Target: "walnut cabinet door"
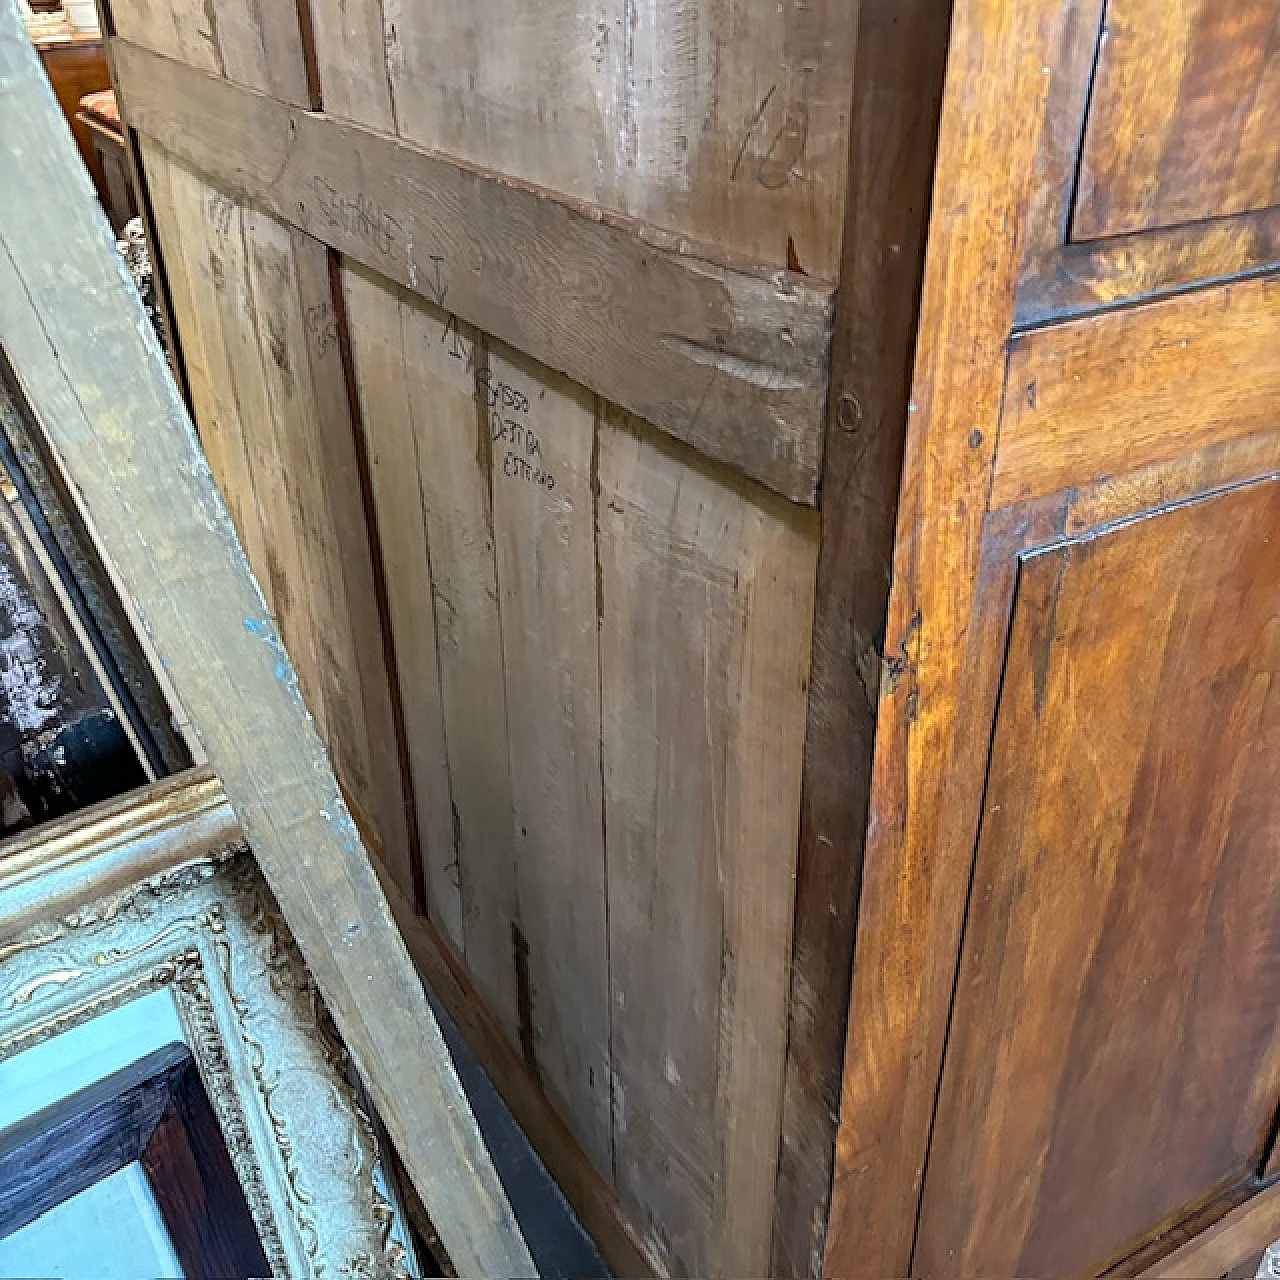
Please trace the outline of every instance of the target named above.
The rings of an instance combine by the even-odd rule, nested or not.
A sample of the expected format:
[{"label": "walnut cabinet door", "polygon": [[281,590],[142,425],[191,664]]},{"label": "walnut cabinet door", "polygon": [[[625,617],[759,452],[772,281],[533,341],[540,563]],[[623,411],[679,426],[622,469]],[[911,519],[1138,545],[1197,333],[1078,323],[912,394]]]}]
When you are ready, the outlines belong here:
[{"label": "walnut cabinet door", "polygon": [[953,20],[901,498],[826,1273],[958,1275],[1219,1274],[1251,1264],[1280,1230],[1273,1180],[1280,1055],[1280,278],[1280,12],[1273,0],[958,0]]}]

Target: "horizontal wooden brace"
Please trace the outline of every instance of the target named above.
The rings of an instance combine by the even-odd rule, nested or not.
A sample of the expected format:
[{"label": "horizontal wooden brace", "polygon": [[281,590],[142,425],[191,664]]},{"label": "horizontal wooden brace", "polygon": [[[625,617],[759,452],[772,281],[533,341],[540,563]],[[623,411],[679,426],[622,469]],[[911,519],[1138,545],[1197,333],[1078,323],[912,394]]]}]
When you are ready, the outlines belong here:
[{"label": "horizontal wooden brace", "polygon": [[208,176],[220,189],[242,197],[651,422],[694,448],[797,502],[815,504],[820,473],[834,288],[791,272],[711,263],[668,234],[423,149],[377,131],[298,108],[115,38],[110,49],[126,122]]}]

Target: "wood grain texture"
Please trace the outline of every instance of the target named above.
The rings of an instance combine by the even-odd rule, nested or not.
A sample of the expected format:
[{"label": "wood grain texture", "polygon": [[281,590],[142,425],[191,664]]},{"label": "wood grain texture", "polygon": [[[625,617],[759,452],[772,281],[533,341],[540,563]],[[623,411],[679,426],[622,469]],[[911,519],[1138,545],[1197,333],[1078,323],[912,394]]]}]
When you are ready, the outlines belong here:
[{"label": "wood grain texture", "polygon": [[170,1101],[171,1083],[192,1059],[186,1046],[174,1043],[155,1050],[139,1060],[4,1128],[0,1148],[0,1237],[7,1236],[38,1219],[42,1215],[139,1158]]},{"label": "wood grain texture", "polygon": [[990,768],[968,925],[913,1265],[921,1274],[1097,1271],[1177,1222],[1211,1192],[1243,1180],[1261,1156],[1280,1089],[1280,1038],[1270,1013],[1280,935],[1266,908],[1276,890],[1280,803],[1269,780],[1280,765],[1280,585],[1280,482],[1272,480],[1184,506],[1023,561]]},{"label": "wood grain texture", "polygon": [[[222,487],[302,682],[304,697],[334,758],[347,800],[358,810],[361,826],[411,893],[420,874],[416,832],[400,774],[391,687],[378,618],[372,560],[324,245],[232,200],[145,139],[144,160],[174,297],[195,411],[216,478]],[[249,85],[268,89],[295,104],[309,101],[297,14],[243,0],[220,6],[214,22],[208,13],[158,12],[143,0],[117,0],[109,16],[115,27]]]},{"label": "wood grain texture", "polygon": [[1181,225],[1051,248],[1028,263],[1019,282],[1015,325],[1025,327],[1136,302],[1144,302],[1197,285],[1220,283],[1243,277],[1272,272],[1280,265],[1280,209],[1274,208]]},{"label": "wood grain texture", "polygon": [[352,335],[353,357],[385,575],[392,637],[395,646],[417,820],[423,848],[427,913],[460,955],[465,954],[461,884],[457,857],[442,696],[434,596],[423,512],[416,439],[410,405],[399,299],[359,268],[342,268],[344,304]]},{"label": "wood grain texture", "polygon": [[804,512],[745,496],[733,478],[689,465],[661,436],[612,411],[600,428],[598,475],[604,785],[613,999],[614,1133],[619,1198],[651,1250],[671,1274],[738,1275],[767,1272],[782,1097],[790,929],[808,653],[807,630],[794,624],[811,617],[816,531]]},{"label": "wood grain texture", "polygon": [[[335,111],[341,97],[382,117],[354,116],[433,149],[779,267],[798,260],[812,276],[834,282],[839,253],[848,148],[849,90],[856,8],[850,5],[757,4],[742,0],[716,5],[599,0],[529,6],[514,0],[492,0],[464,7],[427,7],[398,0],[350,0],[342,7],[330,4],[318,25],[326,106]],[[353,63],[366,72],[368,84],[353,85]]]},{"label": "wood grain texture", "polygon": [[[0,9],[0,101],[25,119],[22,134],[0,134],[2,165],[11,178],[0,204],[0,336],[101,540],[217,770],[291,928],[459,1272],[529,1275],[530,1262],[418,981],[298,693],[287,659],[250,573],[163,360],[48,91],[14,5]],[[39,226],[28,215],[32,206],[49,211]]]},{"label": "wood grain texture", "polygon": [[434,996],[444,1005],[566,1199],[616,1275],[627,1278],[666,1274],[646,1249],[619,1204],[607,1172],[599,1171],[529,1070],[518,1047],[513,1044],[480,999],[452,945],[429,920],[416,913],[411,903],[396,887],[389,873],[375,861],[388,901],[411,954]]},{"label": "wood grain texture", "polygon": [[[1060,39],[1047,64],[1050,81],[1039,152],[1034,165],[1036,179],[1027,208],[1015,324],[1024,327],[1166,295],[1194,285],[1224,281],[1274,268],[1280,260],[1280,213],[1273,207],[1230,212],[1214,206],[1204,216],[1167,226],[1143,225],[1096,239],[1071,239],[1073,205],[1077,196],[1081,152],[1100,49],[1103,63],[1115,56],[1115,5],[1105,11],[1101,0],[1058,0],[1063,16]],[[1142,22],[1137,32],[1128,25],[1122,7],[1120,26],[1131,53],[1138,50],[1143,62],[1112,82],[1116,94],[1129,94],[1128,107],[1115,100],[1109,106],[1114,112],[1174,110],[1169,95],[1179,67],[1161,62],[1160,34]],[[1158,24],[1176,25],[1187,17],[1188,4],[1163,6]],[[1280,103],[1268,105],[1255,98],[1252,120],[1256,123],[1280,111]],[[1126,170],[1119,180],[1141,186],[1141,180]],[[1208,103],[1209,112],[1221,110],[1223,98]],[[1123,145],[1120,139],[1105,139],[1102,146]],[[1222,127],[1229,129],[1240,123],[1234,115]]]},{"label": "wood grain texture", "polygon": [[[528,1029],[520,982],[518,925],[520,920],[502,624],[496,570],[488,454],[488,425],[477,409],[474,375],[453,355],[444,335],[450,321],[442,311],[397,290],[386,297],[399,310],[407,394],[418,468],[419,519],[423,521],[430,568],[457,863],[461,886],[465,953],[476,987],[517,1044]],[[366,429],[375,433],[378,425],[367,418]],[[401,456],[393,465],[405,466],[410,459]]]},{"label": "wood grain texture", "polygon": [[833,347],[822,499],[822,543],[818,569],[798,863],[786,1082],[770,1275],[817,1278],[821,1265],[830,1196],[845,1030],[840,1011],[847,1007],[858,885],[866,820],[893,537],[950,8],[933,0],[864,0],[858,9],[849,192]]},{"label": "wood grain texture", "polygon": [[1270,0],[1178,0],[1110,0],[1090,96],[1071,231],[1073,240],[1087,240],[1264,208],[1280,200],[1280,17]]},{"label": "wood grain texture", "polygon": [[315,489],[297,504],[297,517],[315,540],[311,567],[317,599],[326,612],[317,637],[319,672],[330,723],[328,744],[344,786],[353,789],[362,812],[373,816],[380,857],[392,868],[400,884],[416,892],[424,858],[412,799],[406,793],[396,719],[395,697],[382,629],[360,463],[341,349],[327,252],[320,243],[293,231],[292,256],[303,333],[289,339],[293,358],[305,347],[312,391],[310,430],[316,455]]},{"label": "wood grain texture", "polygon": [[366,128],[303,111],[118,40],[111,51],[128,123],[216,179],[222,189],[248,199],[443,307],[467,321],[599,392],[687,442],[797,501],[814,502],[820,464],[832,290],[795,272],[716,265],[681,242],[396,140]]},{"label": "wood grain texture", "polygon": [[1273,358],[1280,327],[1280,293],[1270,277],[1186,293],[1142,308],[1082,319],[1063,326],[1034,331],[1016,338],[1010,355],[1008,388],[990,502],[993,508],[1018,502],[1270,429],[1280,424],[1280,369]]},{"label": "wood grain texture", "polygon": [[945,1034],[978,811],[983,759],[968,744],[987,693],[971,674],[1002,605],[973,627],[982,594],[983,524],[1003,386],[1004,349],[1012,321],[1014,282],[1021,258],[1018,216],[1028,199],[1047,91],[1044,69],[1062,37],[1061,15],[981,0],[959,0],[953,16],[901,491],[876,735],[876,753],[856,942],[835,1176],[824,1267],[831,1275],[906,1274]]},{"label": "wood grain texture", "polygon": [[607,877],[601,765],[601,697],[596,562],[596,398],[581,388],[491,341],[473,390],[488,434],[510,758],[521,942],[524,946],[533,1068],[599,1170],[611,1175],[614,1166],[611,1097],[610,957],[607,933]]}]

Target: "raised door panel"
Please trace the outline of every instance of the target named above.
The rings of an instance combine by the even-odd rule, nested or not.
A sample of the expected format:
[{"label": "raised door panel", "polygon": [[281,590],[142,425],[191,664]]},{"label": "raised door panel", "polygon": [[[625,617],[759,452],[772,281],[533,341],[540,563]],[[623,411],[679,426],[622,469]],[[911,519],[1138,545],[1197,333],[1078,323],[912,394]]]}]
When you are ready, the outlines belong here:
[{"label": "raised door panel", "polygon": [[1071,238],[1094,239],[1263,209],[1280,201],[1280,133],[1274,123],[1280,104],[1280,11],[1271,0],[1113,0],[1107,5],[1087,117]]},{"label": "raised door panel", "polygon": [[1104,1269],[1234,1186],[1245,1185],[1262,1159],[1280,1091],[1280,917],[1272,907],[1280,887],[1280,595],[1280,481],[1272,478],[1115,527],[1106,533],[1027,555],[1020,567],[952,1024],[925,1186],[914,1270],[922,1274],[1065,1274]]}]

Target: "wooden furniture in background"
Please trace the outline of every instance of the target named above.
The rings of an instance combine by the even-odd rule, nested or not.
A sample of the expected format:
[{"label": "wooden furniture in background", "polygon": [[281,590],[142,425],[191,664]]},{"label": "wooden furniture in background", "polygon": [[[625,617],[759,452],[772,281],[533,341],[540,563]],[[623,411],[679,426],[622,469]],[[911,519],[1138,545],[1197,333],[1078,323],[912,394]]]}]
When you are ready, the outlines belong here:
[{"label": "wooden furniture in background", "polygon": [[94,145],[90,125],[78,116],[80,102],[85,95],[112,88],[103,36],[75,31],[68,36],[36,38],[34,42],[58,103],[73,134],[81,157],[90,175],[96,192],[104,208],[108,208],[109,191],[106,174]]},{"label": "wooden furniture in background", "polygon": [[105,210],[114,230],[119,234],[126,223],[138,213],[127,149],[127,142],[113,90],[109,89],[85,95],[80,101],[75,120],[88,128],[104,181],[102,194]]}]

